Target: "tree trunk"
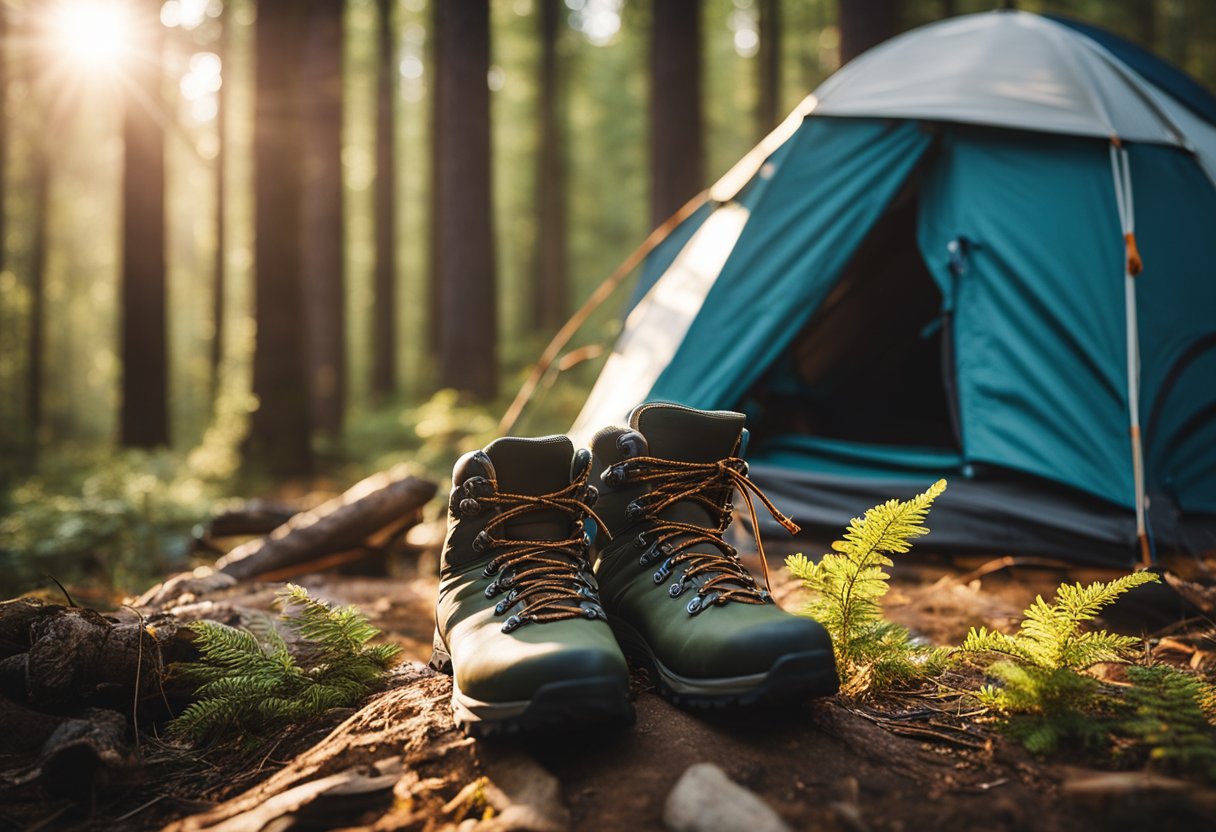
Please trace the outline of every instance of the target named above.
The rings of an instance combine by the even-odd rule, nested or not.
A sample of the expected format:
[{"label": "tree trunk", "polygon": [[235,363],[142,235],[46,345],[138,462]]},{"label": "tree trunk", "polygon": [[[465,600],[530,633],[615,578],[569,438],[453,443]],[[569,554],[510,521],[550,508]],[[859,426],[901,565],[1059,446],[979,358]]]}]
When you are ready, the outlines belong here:
[{"label": "tree trunk", "polygon": [[445,151],[441,141],[438,126],[441,122],[444,101],[438,87],[444,73],[443,43],[444,13],[441,3],[432,3],[431,8],[431,29],[428,42],[431,48],[431,81],[429,85],[431,97],[431,160],[428,295],[426,301],[428,305],[426,341],[430,356],[437,362],[441,351],[442,314],[442,278],[439,211],[441,178],[440,163]]},{"label": "tree trunk", "polygon": [[159,21],[159,1],[139,0],[132,30],[132,53],[140,58],[129,63],[123,122],[124,159],[122,179],[123,220],[122,225],[121,341],[122,377],[121,414],[121,441],[124,446],[149,448],[169,443],[167,383],[165,214],[163,70],[162,65],[163,29]]},{"label": "tree trunk", "polygon": [[657,227],[703,188],[704,159],[701,90],[701,0],[654,0],[652,10],[650,122],[651,208],[651,225]]},{"label": "tree trunk", "polygon": [[371,390],[374,396],[382,399],[395,394],[397,383],[397,343],[396,320],[397,306],[396,209],[396,161],[394,123],[397,66],[396,55],[396,33],[392,0],[377,0],[379,52],[378,56],[375,205],[375,263],[372,320],[372,367]]},{"label": "tree trunk", "polygon": [[858,55],[897,33],[900,16],[900,0],[838,0],[840,37],[840,60],[843,65]]},{"label": "tree trunk", "polygon": [[781,102],[781,72],[782,60],[781,37],[781,0],[759,0],[759,55],[760,90],[758,115],[760,137],[764,136],[776,126],[784,115]]},{"label": "tree trunk", "polygon": [[462,390],[484,400],[495,396],[497,384],[495,261],[492,227],[489,91],[487,81],[490,47],[489,0],[437,3],[441,62],[436,79],[438,120],[435,126],[438,181],[436,204],[438,274],[441,325],[439,378],[441,386]]},{"label": "tree trunk", "polygon": [[301,133],[298,81],[303,39],[303,24],[300,0],[259,0],[255,38],[256,90],[254,133],[255,271],[256,340],[253,367],[253,391],[260,403],[252,416],[247,450],[248,460],[274,474],[306,474],[311,468],[309,403],[304,354],[305,337],[300,256],[301,232],[301,186],[298,139]]},{"label": "tree trunk", "polygon": [[49,216],[49,163],[45,147],[40,144],[34,148],[31,161],[32,221],[33,225],[28,262],[29,273],[28,288],[30,301],[28,334],[27,417],[31,439],[30,457],[36,456],[43,420],[44,338],[45,316],[45,274]]},{"label": "tree trunk", "polygon": [[1157,0],[1131,0],[1131,14],[1135,29],[1135,39],[1149,49],[1154,49],[1156,44],[1158,35],[1157,16]]},{"label": "tree trunk", "polygon": [[342,80],[345,0],[311,0],[307,5],[307,22],[303,55],[301,101],[303,113],[302,256],[301,271],[304,293],[305,344],[312,427],[332,437],[341,434],[345,406],[346,380],[342,151],[341,136],[343,103]]},{"label": "tree trunk", "polygon": [[[6,224],[7,172],[8,146],[7,89],[8,76],[7,72],[8,56],[5,50],[0,49],[0,114],[5,114],[5,118],[0,119],[0,273],[4,270],[7,264],[7,228]],[[0,6],[0,45],[8,46],[8,6]]]},{"label": "tree trunk", "polygon": [[539,94],[540,141],[537,168],[538,239],[531,321],[539,331],[550,333],[562,325],[567,317],[568,294],[566,264],[567,254],[565,186],[565,148],[558,51],[558,40],[565,11],[562,0],[541,0],[539,17],[541,46]]},{"label": "tree trunk", "polygon": [[221,367],[224,355],[226,276],[226,165],[228,86],[232,82],[228,59],[227,44],[229,40],[228,28],[232,20],[232,14],[224,8],[219,19],[220,33],[215,49],[221,60],[221,77],[224,81],[216,93],[217,106],[215,124],[217,140],[217,152],[214,160],[215,180],[215,251],[213,267],[212,308],[213,329],[210,353],[211,387],[211,398],[213,409],[218,399],[221,388]]}]

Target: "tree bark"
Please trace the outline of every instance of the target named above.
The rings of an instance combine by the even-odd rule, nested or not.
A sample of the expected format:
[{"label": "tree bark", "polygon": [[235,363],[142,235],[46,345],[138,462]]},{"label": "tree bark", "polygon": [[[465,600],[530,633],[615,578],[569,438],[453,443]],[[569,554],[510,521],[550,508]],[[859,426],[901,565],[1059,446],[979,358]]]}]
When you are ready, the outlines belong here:
[{"label": "tree bark", "polygon": [[759,0],[759,55],[760,90],[758,115],[760,137],[764,136],[776,126],[784,115],[781,102],[781,72],[782,60],[781,37],[781,0]]},{"label": "tree bark", "polygon": [[657,227],[703,188],[704,155],[701,92],[701,0],[654,0],[652,7],[650,122],[651,208],[651,225]]},{"label": "tree bark", "polygon": [[253,364],[253,391],[260,403],[252,415],[246,458],[271,473],[285,475],[308,473],[311,468],[309,401],[304,358],[305,337],[300,256],[301,232],[301,195],[298,139],[301,131],[298,83],[303,34],[300,0],[259,0],[255,40],[256,86],[254,145],[256,343]]},{"label": "tree bark", "polygon": [[227,91],[230,80],[227,45],[229,38],[228,28],[231,24],[232,16],[225,6],[221,11],[219,20],[220,34],[215,48],[221,62],[221,77],[224,81],[216,93],[217,106],[215,124],[217,140],[217,152],[214,160],[215,178],[215,251],[213,267],[212,308],[213,333],[210,347],[211,397],[213,408],[218,400],[221,388],[221,368],[224,355],[226,278],[226,208],[227,194],[226,179],[227,109]]},{"label": "tree bark", "polygon": [[889,38],[899,31],[900,0],[838,0],[840,37],[840,59],[842,65],[868,49]]},{"label": "tree bark", "polygon": [[342,77],[345,0],[311,0],[307,5],[307,21],[303,56],[301,102],[303,113],[302,257],[301,270],[304,292],[305,343],[312,427],[330,436],[341,435],[346,397],[345,306],[342,152],[341,133],[343,108]]},{"label": "tree bark", "polygon": [[440,3],[432,3],[431,8],[429,42],[431,50],[431,79],[428,85],[431,99],[431,159],[428,292],[426,301],[428,305],[426,342],[430,355],[437,363],[441,350],[442,314],[441,294],[442,278],[439,211],[441,178],[440,163],[445,151],[441,141],[438,126],[441,122],[444,101],[439,89],[439,83],[444,74],[443,35],[445,14]]},{"label": "tree bark", "polygon": [[377,92],[375,212],[375,262],[372,319],[372,367],[371,390],[375,397],[384,398],[394,395],[397,385],[397,343],[396,320],[397,307],[396,208],[396,158],[394,123],[396,91],[396,33],[392,0],[377,0],[379,53],[378,58]]},{"label": "tree bark", "polygon": [[538,242],[533,290],[532,323],[539,330],[547,333],[555,330],[565,322],[568,312],[566,209],[565,191],[566,173],[562,94],[560,87],[558,42],[565,10],[561,0],[541,0],[539,18],[541,53],[539,96],[540,139],[537,166]]},{"label": "tree bark", "polygon": [[124,446],[149,448],[169,443],[166,317],[166,275],[164,165],[164,108],[162,98],[163,69],[162,65],[163,29],[159,21],[159,1],[139,0],[132,26],[132,57],[127,66],[129,91],[124,102],[123,126],[124,158],[122,181],[123,218],[122,227],[121,337],[122,349],[121,441]]},{"label": "tree bark", "polygon": [[441,325],[439,375],[440,384],[485,399],[494,397],[497,387],[495,259],[492,222],[489,91],[487,83],[490,47],[489,0],[437,3],[441,63],[436,79],[438,117],[436,135],[438,184],[436,202],[438,275]]}]

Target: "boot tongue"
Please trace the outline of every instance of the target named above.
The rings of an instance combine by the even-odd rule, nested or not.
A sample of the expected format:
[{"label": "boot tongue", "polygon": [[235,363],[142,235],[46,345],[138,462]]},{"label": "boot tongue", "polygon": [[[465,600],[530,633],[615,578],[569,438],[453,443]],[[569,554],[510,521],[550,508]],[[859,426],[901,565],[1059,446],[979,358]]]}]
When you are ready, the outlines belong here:
[{"label": "boot tongue", "polygon": [[[564,489],[571,484],[571,465],[575,449],[567,436],[550,436],[535,439],[510,437],[499,438],[484,449],[493,463],[500,492],[533,496],[548,494]],[[539,509],[521,514],[518,520],[505,525],[507,536],[518,539],[558,540],[569,537],[572,518],[564,512],[554,509]]]},{"label": "boot tongue", "polygon": [[631,427],[643,434],[648,442],[650,455],[660,458],[697,463],[710,463],[733,456],[737,451],[745,420],[744,414],[728,411],[705,411],[667,404],[644,404],[633,411],[630,421]]}]

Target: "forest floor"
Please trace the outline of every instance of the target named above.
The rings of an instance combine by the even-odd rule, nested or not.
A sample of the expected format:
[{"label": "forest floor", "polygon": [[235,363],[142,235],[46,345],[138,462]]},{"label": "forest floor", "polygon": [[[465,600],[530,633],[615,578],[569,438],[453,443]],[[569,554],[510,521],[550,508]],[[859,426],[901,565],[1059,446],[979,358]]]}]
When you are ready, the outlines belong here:
[{"label": "forest floor", "polygon": [[[1168,828],[1216,829],[1216,790],[1142,770],[1101,768],[1080,749],[1068,750],[1049,761],[1036,758],[951,698],[924,691],[861,702],[837,698],[711,720],[685,713],[654,695],[643,673],[634,677],[636,726],[594,734],[514,741],[473,741],[452,725],[448,704],[451,680],[427,669],[437,582],[426,554],[394,568],[392,577],[362,577],[323,573],[298,579],[317,599],[359,606],[405,656],[384,687],[356,710],[335,711],[259,746],[190,751],[154,739],[146,728],[141,763],[131,776],[95,789],[87,800],[54,798],[32,788],[2,790],[0,824],[25,829],[192,830],[405,829],[660,830],[670,792],[692,764],[709,762],[766,804],[793,830],[1054,830]],[[943,559],[905,555],[896,567],[885,607],[888,617],[936,644],[958,644],[972,625],[1007,629],[1038,593],[1049,596],[1060,581],[1101,577],[1007,559]],[[174,615],[239,620],[249,612],[270,610],[278,584],[243,582],[175,607]],[[1128,599],[1122,610],[1138,635],[1176,623],[1175,610],[1145,595],[1139,608]],[[1183,635],[1175,626],[1175,638],[1153,642],[1193,653],[1173,658],[1208,662],[1216,645],[1212,629]],[[772,559],[776,597],[789,609],[801,604],[800,588]]]}]

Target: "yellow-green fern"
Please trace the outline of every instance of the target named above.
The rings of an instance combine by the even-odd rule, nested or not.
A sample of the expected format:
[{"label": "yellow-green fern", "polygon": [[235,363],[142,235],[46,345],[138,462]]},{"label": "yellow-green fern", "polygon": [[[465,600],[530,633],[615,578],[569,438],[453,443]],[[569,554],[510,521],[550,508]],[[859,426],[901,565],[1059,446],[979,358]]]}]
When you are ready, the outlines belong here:
[{"label": "yellow-green fern", "polygon": [[1001,715],[1002,727],[1036,753],[1051,753],[1063,742],[1097,748],[1104,743],[1111,730],[1110,716],[1116,700],[1092,677],[1082,672],[1101,662],[1129,662],[1141,642],[1137,638],[1086,628],[1099,612],[1132,588],[1160,580],[1155,573],[1137,572],[1111,581],[1059,586],[1054,603],[1047,603],[1040,595],[1027,610],[1017,633],[1006,634],[980,627],[971,630],[957,654],[976,657],[987,663],[986,671],[993,682],[982,687],[975,695],[980,704]]},{"label": "yellow-green fern", "polygon": [[939,480],[923,493],[906,501],[892,500],[868,510],[862,518],[853,518],[842,540],[832,543],[833,553],[826,554],[815,564],[799,553],[786,560],[787,569],[815,594],[804,612],[824,624],[831,634],[845,691],[855,694],[933,672],[944,662],[944,652],[915,645],[906,629],[882,620],[881,600],[888,590],[888,568],[894,565],[889,555],[908,552],[914,539],[929,532],[923,523],[933,502],[946,488],[946,480]]},{"label": "yellow-green fern", "polygon": [[1085,623],[1094,619],[1102,609],[1136,586],[1159,581],[1158,575],[1150,572],[1137,572],[1106,582],[1095,582],[1087,586],[1079,584],[1063,585],[1058,588],[1055,603],[1049,604],[1040,595],[1025,612],[1025,617],[1017,633],[1009,635],[981,627],[971,629],[959,651],[965,653],[985,653],[1049,670],[1060,669],[1083,670],[1102,662],[1127,661],[1140,642],[1137,638],[1113,634],[1106,631],[1085,629]]}]

